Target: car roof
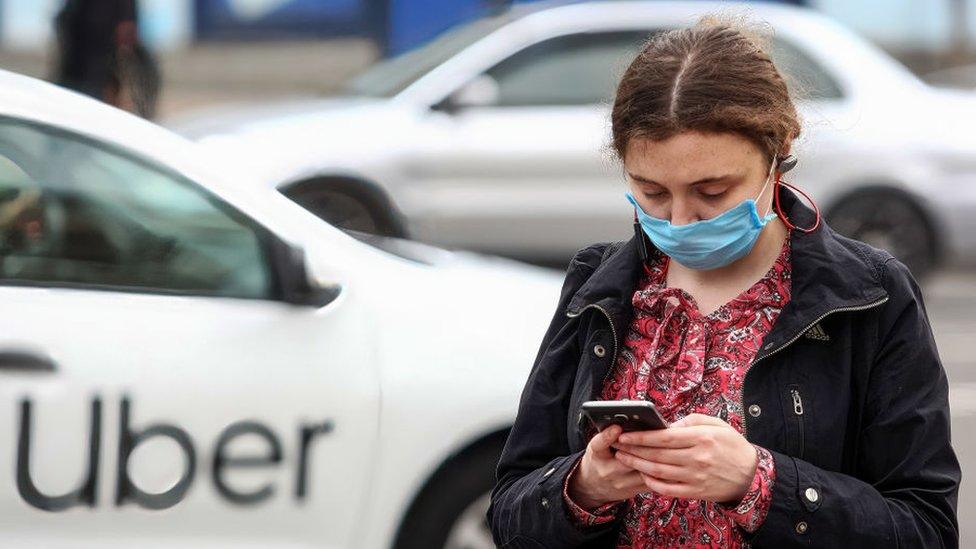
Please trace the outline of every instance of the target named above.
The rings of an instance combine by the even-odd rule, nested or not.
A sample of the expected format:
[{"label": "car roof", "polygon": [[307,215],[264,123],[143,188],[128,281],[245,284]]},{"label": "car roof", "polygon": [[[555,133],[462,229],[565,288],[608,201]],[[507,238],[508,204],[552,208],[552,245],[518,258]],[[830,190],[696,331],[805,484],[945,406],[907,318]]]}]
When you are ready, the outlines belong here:
[{"label": "car roof", "polygon": [[250,176],[242,171],[232,170],[225,164],[209,160],[198,145],[154,123],[90,97],[32,77],[0,69],[0,116],[47,126],[101,142],[139,158],[177,172],[195,182],[229,202],[245,208],[254,216],[262,217],[265,224],[269,224],[262,211],[261,204],[267,200],[266,189],[256,182],[241,184]]},{"label": "car roof", "polygon": [[507,18],[504,24],[458,53],[453,59],[419,78],[400,92],[398,99],[406,103],[431,104],[440,100],[454,88],[449,80],[469,70],[479,70],[480,57],[492,57],[506,49],[504,45],[519,42],[530,43],[548,36],[605,30],[667,28],[685,28],[693,25],[705,14],[727,15],[734,21],[740,20],[748,28],[760,28],[788,41],[829,71],[848,96],[874,97],[893,88],[915,92],[921,88],[920,82],[910,71],[876,46],[840,23],[813,9],[774,2],[720,2],[712,0],[590,0],[577,2],[540,2],[512,7],[508,13],[498,16]]},{"label": "car roof", "polygon": [[604,14],[631,15],[634,9],[643,8],[653,8],[656,16],[677,16],[692,17],[708,13],[740,13],[744,11],[753,12],[759,15],[788,16],[818,14],[814,10],[804,7],[776,2],[764,1],[753,2],[736,0],[728,1],[704,0],[582,0],[576,1],[544,0],[542,1],[513,5],[502,14],[513,20],[543,12],[552,15],[562,12],[569,13],[596,12]]}]

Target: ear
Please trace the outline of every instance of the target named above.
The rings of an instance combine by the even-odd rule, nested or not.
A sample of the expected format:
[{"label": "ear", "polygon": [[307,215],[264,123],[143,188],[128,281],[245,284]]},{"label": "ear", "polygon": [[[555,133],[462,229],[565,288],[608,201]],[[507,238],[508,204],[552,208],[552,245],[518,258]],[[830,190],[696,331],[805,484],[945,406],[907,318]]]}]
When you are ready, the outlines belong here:
[{"label": "ear", "polygon": [[792,145],[793,139],[792,138],[786,140],[781,149],[778,153],[776,157],[778,161],[780,161],[785,158],[791,156]]}]

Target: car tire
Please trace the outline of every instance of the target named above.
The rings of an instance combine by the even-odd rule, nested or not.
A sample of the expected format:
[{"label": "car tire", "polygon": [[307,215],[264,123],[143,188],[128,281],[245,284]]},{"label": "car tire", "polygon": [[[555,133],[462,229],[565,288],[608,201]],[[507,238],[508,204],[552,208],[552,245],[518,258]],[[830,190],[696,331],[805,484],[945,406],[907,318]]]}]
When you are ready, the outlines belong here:
[{"label": "car tire", "polygon": [[896,190],[868,190],[849,195],[837,201],[826,215],[826,220],[834,230],[843,235],[886,250],[907,265],[915,278],[922,279],[931,272],[938,262],[938,242],[935,230],[922,208],[909,196]]},{"label": "car tire", "polygon": [[504,439],[497,439],[488,444],[482,444],[463,452],[440,467],[411,505],[401,525],[394,545],[395,549],[488,549],[495,548],[486,519],[490,492],[494,485],[495,471],[501,452]]},{"label": "car tire", "polygon": [[289,198],[328,223],[341,229],[397,238],[409,238],[405,220],[386,193],[378,187],[361,180],[338,178],[316,178],[287,186],[282,192]]}]

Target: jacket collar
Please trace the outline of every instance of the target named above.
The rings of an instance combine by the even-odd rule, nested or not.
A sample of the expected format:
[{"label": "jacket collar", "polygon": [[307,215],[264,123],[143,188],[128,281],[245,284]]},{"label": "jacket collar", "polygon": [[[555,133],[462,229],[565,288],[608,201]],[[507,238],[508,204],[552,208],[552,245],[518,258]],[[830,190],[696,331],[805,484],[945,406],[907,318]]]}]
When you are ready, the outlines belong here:
[{"label": "jacket collar", "polygon": [[[767,339],[766,349],[774,347],[799,330],[814,323],[824,315],[839,309],[863,307],[883,299],[887,294],[881,283],[877,267],[866,256],[862,248],[834,232],[826,223],[821,222],[819,228],[811,233],[795,230],[791,231],[791,297]],[[639,247],[642,238],[651,250],[655,249],[641,230],[625,242],[620,249],[600,265],[574,295],[567,306],[567,313],[575,316],[588,306],[595,305],[605,309],[619,329],[626,326],[632,313],[631,298],[638,282],[641,269]],[[788,188],[778,186],[782,208],[793,224],[799,227],[811,227],[815,221],[815,213],[798,199]]]}]

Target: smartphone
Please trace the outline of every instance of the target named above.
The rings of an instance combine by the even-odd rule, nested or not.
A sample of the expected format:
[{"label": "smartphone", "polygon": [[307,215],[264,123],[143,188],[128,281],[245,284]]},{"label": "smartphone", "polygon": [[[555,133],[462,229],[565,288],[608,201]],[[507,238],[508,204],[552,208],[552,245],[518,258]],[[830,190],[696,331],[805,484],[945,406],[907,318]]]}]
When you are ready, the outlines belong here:
[{"label": "smartphone", "polygon": [[663,429],[668,427],[668,423],[659,412],[653,402],[642,400],[602,400],[584,402],[581,406],[581,411],[598,430],[602,430],[612,424],[618,424],[622,426],[624,432],[646,430]]}]

